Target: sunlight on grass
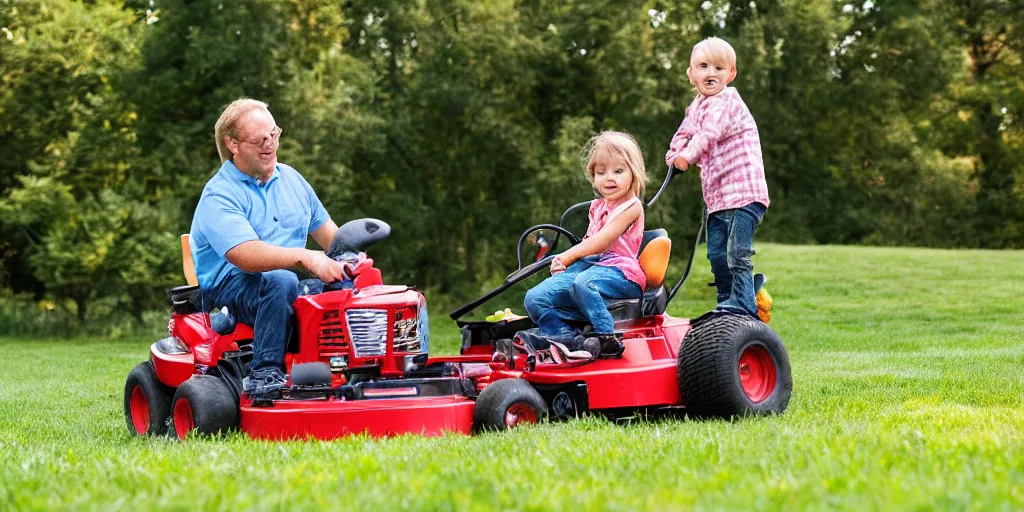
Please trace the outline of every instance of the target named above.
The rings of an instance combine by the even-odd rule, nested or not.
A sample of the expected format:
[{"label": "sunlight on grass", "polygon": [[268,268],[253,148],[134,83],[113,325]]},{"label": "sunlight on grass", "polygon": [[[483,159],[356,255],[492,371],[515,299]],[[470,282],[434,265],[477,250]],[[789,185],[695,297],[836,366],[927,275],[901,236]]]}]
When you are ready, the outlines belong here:
[{"label": "sunlight on grass", "polygon": [[[665,419],[614,423],[597,417],[503,433],[464,437],[372,439],[360,436],[335,441],[255,442],[238,433],[181,444],[170,439],[138,439],[128,436],[122,412],[123,382],[130,368],[146,357],[149,339],[0,340],[0,454],[0,509],[340,509],[522,510],[835,509],[1019,509],[1024,507],[1024,381],[1018,375],[1024,364],[1023,312],[1015,290],[1024,279],[1024,253],[763,245],[754,264],[771,278],[768,285],[777,304],[773,325],[788,345],[793,367],[794,395],[786,415],[730,422]],[[707,263],[699,259],[694,276],[669,310],[675,316],[696,316],[714,303]],[[458,331],[442,312],[434,312],[431,327],[438,353],[458,352]]]}]

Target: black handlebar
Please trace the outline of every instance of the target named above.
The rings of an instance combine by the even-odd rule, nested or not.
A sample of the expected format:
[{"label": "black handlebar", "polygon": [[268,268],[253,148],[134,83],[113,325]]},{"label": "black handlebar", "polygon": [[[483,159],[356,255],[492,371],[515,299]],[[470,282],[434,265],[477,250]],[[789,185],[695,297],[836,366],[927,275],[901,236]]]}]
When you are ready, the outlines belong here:
[{"label": "black handlebar", "polygon": [[648,208],[654,205],[666,189],[669,184],[678,174],[681,174],[685,171],[679,169],[674,166],[668,166],[668,173],[666,178],[663,182],[657,193],[655,195],[647,204]]}]

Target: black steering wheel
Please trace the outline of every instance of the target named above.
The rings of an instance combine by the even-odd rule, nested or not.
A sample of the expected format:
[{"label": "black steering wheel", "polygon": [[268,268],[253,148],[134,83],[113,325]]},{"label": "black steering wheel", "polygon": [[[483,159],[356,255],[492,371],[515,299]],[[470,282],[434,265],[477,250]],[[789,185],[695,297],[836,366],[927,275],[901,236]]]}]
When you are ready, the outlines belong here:
[{"label": "black steering wheel", "polygon": [[[575,245],[581,242],[573,233],[560,226],[552,224],[540,224],[531,227],[524,231],[517,244],[516,250],[517,258],[517,271],[523,268],[522,255],[522,248],[525,241],[532,232],[547,229],[555,231],[566,236],[570,241],[571,245]],[[554,242],[551,247],[554,248]],[[557,236],[556,241],[557,244]]]},{"label": "black steering wheel", "polygon": [[580,239],[563,227],[551,224],[540,224],[531,227],[525,231],[517,244],[517,259],[519,268],[507,276],[502,284],[471,302],[460,307],[451,313],[450,317],[455,320],[491,298],[499,294],[508,288],[526,279],[532,275],[548,267],[556,255],[549,255],[524,267],[522,265],[522,245],[531,232],[543,229],[551,229],[568,238],[573,245],[578,244]]}]

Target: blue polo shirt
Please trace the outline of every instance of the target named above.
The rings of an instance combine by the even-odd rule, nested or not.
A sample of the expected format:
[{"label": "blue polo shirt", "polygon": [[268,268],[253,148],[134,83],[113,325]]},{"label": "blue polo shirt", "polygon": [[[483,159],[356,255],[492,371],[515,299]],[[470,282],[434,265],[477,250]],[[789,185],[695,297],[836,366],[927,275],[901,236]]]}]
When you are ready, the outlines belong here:
[{"label": "blue polo shirt", "polygon": [[195,211],[190,232],[190,247],[200,288],[210,292],[229,276],[243,271],[229,262],[225,255],[229,250],[246,241],[260,240],[271,245],[287,248],[304,248],[309,235],[329,220],[329,215],[307,181],[294,169],[279,162],[268,181],[264,184],[240,171],[231,161],[226,161],[213,178],[207,182]]}]

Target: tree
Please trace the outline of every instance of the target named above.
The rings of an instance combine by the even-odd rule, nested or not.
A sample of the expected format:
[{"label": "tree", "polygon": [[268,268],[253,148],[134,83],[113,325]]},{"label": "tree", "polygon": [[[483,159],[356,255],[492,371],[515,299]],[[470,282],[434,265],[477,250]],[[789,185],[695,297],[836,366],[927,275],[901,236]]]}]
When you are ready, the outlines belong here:
[{"label": "tree", "polygon": [[76,3],[29,4],[25,10],[7,12],[11,37],[2,47],[6,70],[0,108],[10,115],[3,145],[14,148],[14,158],[5,161],[3,197],[0,201],[0,229],[7,235],[5,261],[23,272],[11,273],[15,291],[33,290],[62,302],[70,298],[79,317],[85,319],[91,302],[102,297],[112,297],[115,304],[137,313],[156,306],[160,301],[160,294],[145,293],[165,286],[170,282],[167,248],[172,246],[164,216],[155,207],[160,198],[128,199],[139,196],[139,185],[131,179],[130,171],[140,155],[135,145],[137,113],[114,85],[116,75],[131,67],[138,54],[138,18],[110,4],[92,6]]},{"label": "tree", "polygon": [[1024,93],[1019,85],[1024,71],[1024,10],[1019,3],[1005,0],[959,0],[951,3],[938,2],[934,7],[951,26],[959,44],[953,47],[965,50],[964,74],[951,82],[949,88],[956,110],[949,112],[944,124],[968,123],[970,135],[958,141],[945,141],[945,149],[957,155],[974,155],[974,175],[978,182],[978,215],[973,219],[983,247],[1024,247],[1024,209],[1020,205],[1024,198],[1020,163],[1024,155],[1023,132],[1020,121],[1024,113]]}]

